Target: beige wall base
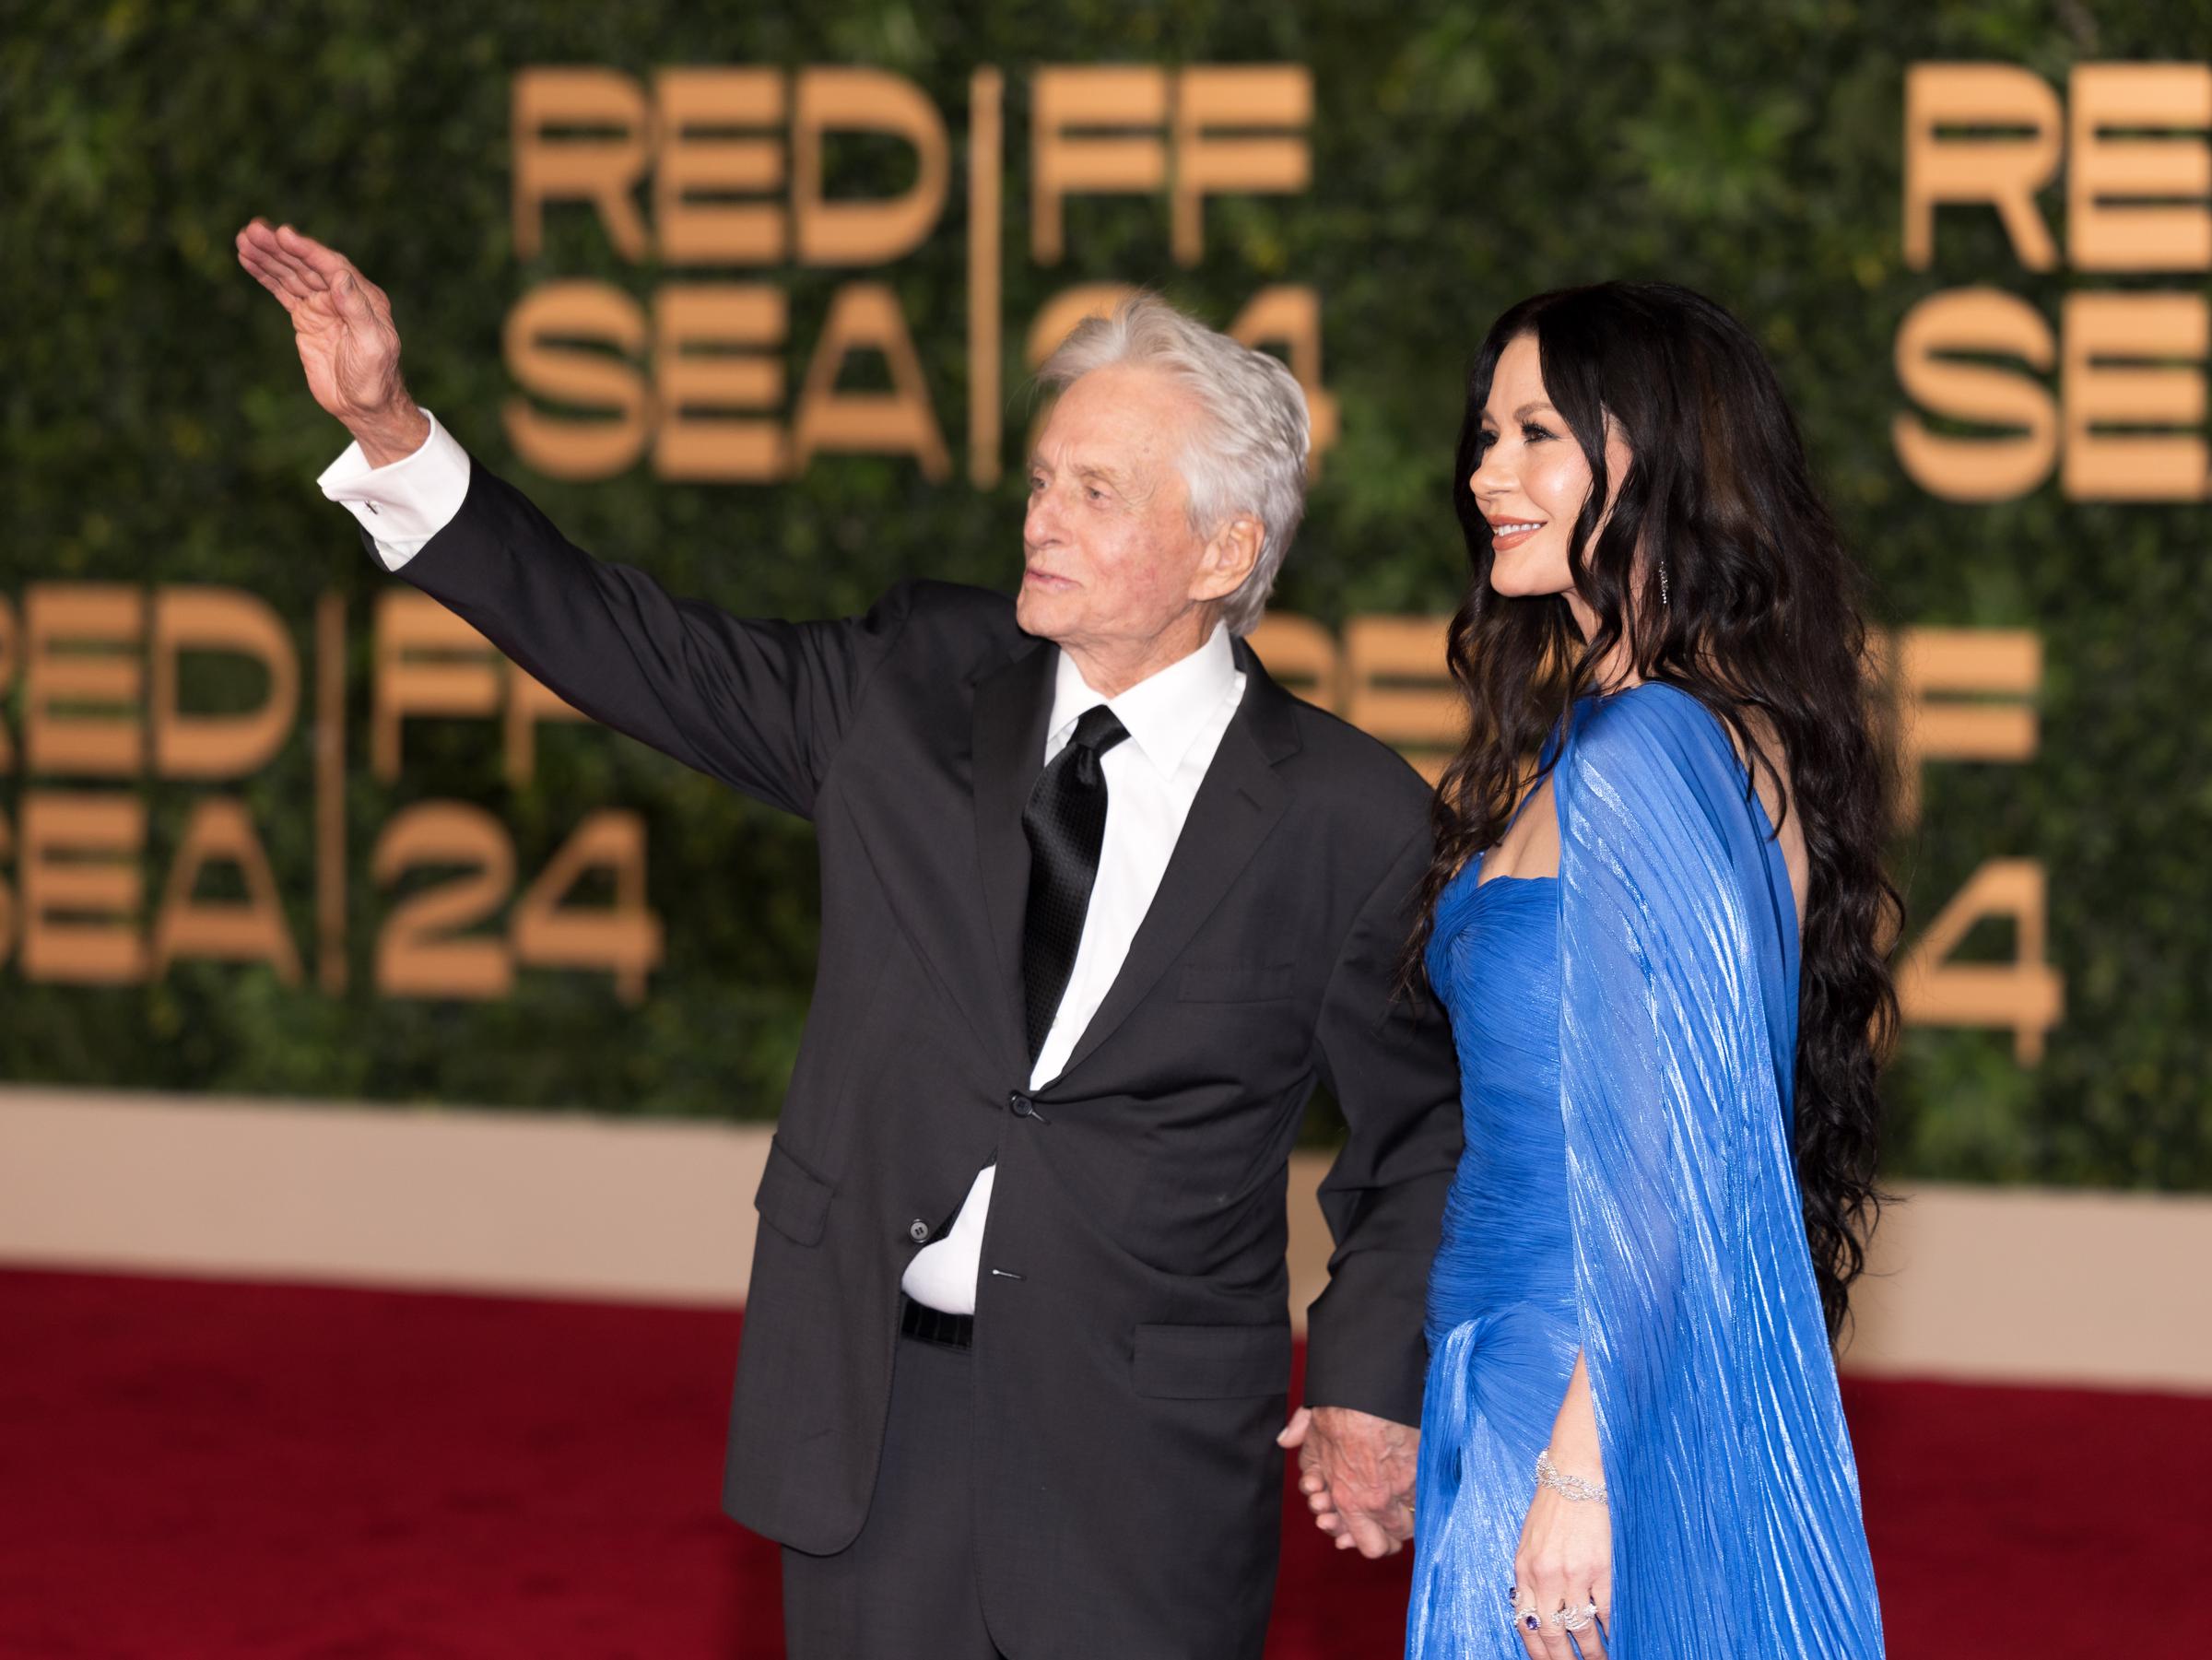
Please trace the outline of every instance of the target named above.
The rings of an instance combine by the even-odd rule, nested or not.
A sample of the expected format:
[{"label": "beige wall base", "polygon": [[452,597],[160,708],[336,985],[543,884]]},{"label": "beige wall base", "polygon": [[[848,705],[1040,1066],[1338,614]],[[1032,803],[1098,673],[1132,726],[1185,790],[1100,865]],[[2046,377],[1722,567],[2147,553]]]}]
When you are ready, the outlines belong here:
[{"label": "beige wall base", "polygon": [[245,1278],[257,1277],[676,1302],[737,1303],[747,1289],[755,1219],[750,1202],[767,1153],[767,1128],[260,1101],[0,1089],[0,1261]]},{"label": "beige wall base", "polygon": [[[0,1264],[705,1304],[741,1301],[749,1272],[755,1219],[750,1203],[767,1149],[766,1127],[0,1088]],[[1846,1369],[1873,1373],[2212,1392],[2212,1198],[1924,1186],[1888,1214],[1856,1299],[1857,1321]],[[1326,1235],[1311,1195],[1326,1160],[1301,1156],[1293,1165],[1292,1305],[1301,1312],[1325,1276]]]}]

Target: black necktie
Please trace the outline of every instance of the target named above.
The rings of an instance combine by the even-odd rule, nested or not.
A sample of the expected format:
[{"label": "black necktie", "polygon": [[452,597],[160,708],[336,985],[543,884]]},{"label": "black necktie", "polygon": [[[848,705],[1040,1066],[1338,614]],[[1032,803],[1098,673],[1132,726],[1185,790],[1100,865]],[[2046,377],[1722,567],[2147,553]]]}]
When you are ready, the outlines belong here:
[{"label": "black necktie", "polygon": [[1032,856],[1025,916],[1023,968],[1029,1054],[1033,1065],[1042,1048],[1073,970],[1096,877],[1107,816],[1108,790],[1100,758],[1129,735],[1108,707],[1099,704],[1080,716],[1072,738],[1036,780],[1022,817]]}]

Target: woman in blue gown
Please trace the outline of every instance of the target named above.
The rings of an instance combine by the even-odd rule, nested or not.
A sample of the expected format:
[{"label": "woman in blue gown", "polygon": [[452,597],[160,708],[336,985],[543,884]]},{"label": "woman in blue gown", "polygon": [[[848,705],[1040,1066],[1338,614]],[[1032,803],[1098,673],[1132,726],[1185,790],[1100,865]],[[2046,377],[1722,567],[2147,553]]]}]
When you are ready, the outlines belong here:
[{"label": "woman in blue gown", "polygon": [[1451,1015],[1463,1067],[1466,1143],[1432,1277],[1407,1654],[1411,1660],[1875,1656],[1883,1644],[1854,1465],[1830,1354],[1875,1198],[1876,1071],[1896,1016],[1885,954],[1898,903],[1880,869],[1886,784],[1856,586],[1772,371],[1744,329],[1714,304],[1670,285],[1609,284],[1524,301],[1492,328],[1473,374],[1453,489],[1474,570],[1450,642],[1471,729],[1438,795],[1438,850],[1416,952]]}]

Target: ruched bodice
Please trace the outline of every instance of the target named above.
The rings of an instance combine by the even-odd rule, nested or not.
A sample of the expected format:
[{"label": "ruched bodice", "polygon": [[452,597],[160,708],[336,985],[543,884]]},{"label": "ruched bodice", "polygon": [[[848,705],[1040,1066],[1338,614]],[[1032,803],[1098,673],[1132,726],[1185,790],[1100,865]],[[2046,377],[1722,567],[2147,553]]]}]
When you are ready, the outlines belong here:
[{"label": "ruched bodice", "polygon": [[[1457,1325],[1519,1302],[1572,1323],[1571,1222],[1565,1205],[1528,1201],[1558,1190],[1567,1154],[1559,1104],[1559,984],[1556,877],[1479,879],[1479,860],[1462,872],[1442,896],[1429,959],[1431,981],[1449,1010],[1462,1069],[1465,1150],[1449,1199],[1429,1298],[1428,1336],[1432,1352]],[[1516,1219],[1510,1229],[1496,1224],[1505,1215]]]},{"label": "ruched bodice", "polygon": [[1565,1392],[1579,1347],[1574,1295],[1572,1224],[1563,1188],[1568,1148],[1559,1101],[1559,966],[1556,877],[1480,879],[1477,858],[1441,894],[1427,961],[1431,982],[1451,1019],[1461,1066],[1465,1143],[1447,1207],[1428,1296],[1427,1334],[1432,1356],[1425,1405],[1409,1652],[1425,1656],[1519,1653],[1519,1643],[1504,1622],[1506,1586],[1463,1583],[1474,1562],[1510,1564],[1531,1491],[1529,1473]]}]

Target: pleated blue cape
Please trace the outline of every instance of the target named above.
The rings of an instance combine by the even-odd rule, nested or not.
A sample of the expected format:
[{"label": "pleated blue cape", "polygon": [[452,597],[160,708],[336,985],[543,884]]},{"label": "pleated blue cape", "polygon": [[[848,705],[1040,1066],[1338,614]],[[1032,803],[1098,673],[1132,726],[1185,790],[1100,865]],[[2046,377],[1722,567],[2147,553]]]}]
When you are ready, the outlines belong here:
[{"label": "pleated blue cape", "polygon": [[1613,1513],[1614,1654],[1620,1660],[1879,1655],[1883,1641],[1855,1466],[1802,1219],[1792,1128],[1799,978],[1798,933],[1784,858],[1722,724],[1687,691],[1655,682],[1581,703],[1559,745],[1554,784],[1559,827],[1560,1081],[1578,1312]]}]

